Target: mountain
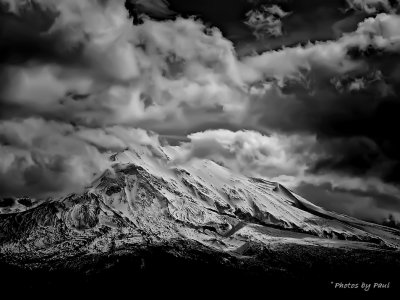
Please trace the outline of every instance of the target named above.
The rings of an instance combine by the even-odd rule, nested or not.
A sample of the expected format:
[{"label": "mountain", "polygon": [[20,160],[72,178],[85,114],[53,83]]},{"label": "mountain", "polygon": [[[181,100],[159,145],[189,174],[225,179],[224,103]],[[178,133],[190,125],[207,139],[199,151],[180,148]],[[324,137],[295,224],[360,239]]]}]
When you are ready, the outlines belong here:
[{"label": "mountain", "polygon": [[245,274],[255,276],[285,276],[301,276],[327,270],[356,270],[361,271],[382,270],[381,265],[399,267],[400,230],[366,222],[324,210],[281,185],[261,178],[251,178],[237,174],[210,160],[195,160],[182,165],[173,165],[170,160],[171,153],[161,147],[150,151],[126,151],[114,154],[109,158],[114,162],[113,169],[103,173],[83,193],[70,195],[27,206],[25,211],[8,210],[0,215],[0,260],[5,271],[32,282],[32,274],[40,274],[49,280],[49,272],[75,272],[79,274],[95,274],[100,277],[104,270],[113,270],[124,261],[125,272],[145,272],[148,268],[158,274],[163,270],[160,265],[190,273],[193,268],[209,271],[224,269],[223,274]]}]

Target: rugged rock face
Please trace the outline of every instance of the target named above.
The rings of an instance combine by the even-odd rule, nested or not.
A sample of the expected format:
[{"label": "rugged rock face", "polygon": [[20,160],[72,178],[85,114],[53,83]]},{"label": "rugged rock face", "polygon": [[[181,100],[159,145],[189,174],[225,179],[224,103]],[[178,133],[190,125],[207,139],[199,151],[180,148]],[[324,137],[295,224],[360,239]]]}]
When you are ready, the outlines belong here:
[{"label": "rugged rock face", "polygon": [[0,245],[1,261],[6,264],[33,270],[46,270],[65,269],[78,271],[85,268],[97,272],[108,265],[108,262],[101,267],[93,262],[115,255],[138,257],[137,269],[145,268],[146,263],[140,259],[148,256],[151,261],[150,249],[165,249],[160,251],[181,259],[192,259],[192,251],[213,257],[215,265],[236,267],[257,266],[260,272],[266,271],[266,253],[269,261],[277,252],[283,259],[268,264],[268,268],[278,268],[286,265],[298,255],[297,251],[303,253],[308,251],[322,253],[320,260],[330,251],[361,252],[377,258],[378,253],[396,256],[400,245],[400,234],[397,230],[326,211],[316,206],[277,183],[269,182],[263,179],[235,175],[225,168],[208,160],[197,161],[184,168],[168,168],[137,153],[125,152],[112,157],[115,161],[114,170],[103,174],[83,193],[45,202],[39,205],[32,205],[24,212],[4,213],[0,216]]}]

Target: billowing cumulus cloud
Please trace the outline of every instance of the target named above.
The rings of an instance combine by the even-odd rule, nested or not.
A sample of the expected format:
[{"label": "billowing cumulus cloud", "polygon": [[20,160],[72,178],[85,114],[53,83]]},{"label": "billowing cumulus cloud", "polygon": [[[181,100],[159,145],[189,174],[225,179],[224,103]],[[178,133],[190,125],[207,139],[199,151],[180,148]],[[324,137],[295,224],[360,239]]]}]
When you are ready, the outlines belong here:
[{"label": "billowing cumulus cloud", "polygon": [[[231,123],[243,121],[249,100],[245,92],[245,85],[269,77],[283,79],[313,68],[324,68],[335,75],[365,68],[363,61],[355,60],[347,55],[348,47],[357,47],[364,49],[372,44],[392,49],[392,35],[396,33],[391,19],[380,18],[379,22],[388,25],[383,37],[377,33],[375,38],[369,38],[375,28],[372,21],[367,24],[362,23],[356,33],[346,35],[338,41],[311,44],[305,47],[289,48],[239,60],[236,56],[231,42],[224,38],[217,29],[209,30],[198,21],[181,19],[159,22],[148,20],[138,26],[132,26],[121,3],[88,1],[84,2],[69,1],[64,3],[42,1],[41,12],[50,10],[54,18],[52,25],[44,31],[40,32],[39,36],[54,35],[74,50],[75,61],[82,64],[65,64],[65,60],[57,56],[57,48],[51,57],[28,58],[24,64],[5,66],[3,73],[7,83],[2,92],[2,106],[14,108],[9,110],[18,115],[27,115],[26,111],[57,119],[67,116],[69,121],[85,124],[131,124],[137,126],[148,126],[152,124],[152,129],[168,128],[177,130],[189,126],[195,127],[210,121],[209,116]],[[24,8],[35,12],[39,9],[34,7]]]},{"label": "billowing cumulus cloud", "polygon": [[190,142],[182,144],[179,148],[179,154],[176,158],[176,161],[181,163],[192,159],[201,158],[211,159],[220,163],[238,172],[251,176],[265,176],[272,180],[277,180],[281,177],[296,177],[303,173],[307,167],[305,164],[308,157],[299,154],[310,147],[315,142],[313,138],[309,137],[273,135],[269,136],[253,131],[237,131],[235,132],[227,130],[207,130],[209,131],[195,133],[188,136]]},{"label": "billowing cumulus cloud", "polygon": [[[1,106],[6,107],[14,107],[14,114],[23,115],[32,112],[56,119],[64,119],[83,124],[154,124],[155,129],[167,123],[167,127],[177,128],[190,125],[189,119],[193,120],[192,114],[200,118],[196,123],[206,121],[210,112],[226,119],[236,117],[244,108],[243,84],[232,43],[222,37],[217,29],[207,29],[201,22],[179,18],[174,21],[157,22],[148,19],[141,25],[133,26],[121,1],[106,2],[88,1],[66,1],[56,2],[40,1],[40,6],[24,6],[24,12],[17,8],[17,15],[11,14],[10,19],[18,19],[21,28],[31,27],[30,22],[36,23],[36,19],[19,19],[20,15],[29,10],[30,14],[48,14],[53,16],[51,25],[44,28],[40,27],[32,36],[32,43],[43,44],[41,48],[50,47],[48,54],[40,50],[37,58],[19,51],[20,40],[16,39],[16,45],[10,47],[10,56],[21,56],[18,64],[5,64],[1,76],[7,79],[1,91]],[[73,56],[73,61],[69,62],[64,56]]]}]

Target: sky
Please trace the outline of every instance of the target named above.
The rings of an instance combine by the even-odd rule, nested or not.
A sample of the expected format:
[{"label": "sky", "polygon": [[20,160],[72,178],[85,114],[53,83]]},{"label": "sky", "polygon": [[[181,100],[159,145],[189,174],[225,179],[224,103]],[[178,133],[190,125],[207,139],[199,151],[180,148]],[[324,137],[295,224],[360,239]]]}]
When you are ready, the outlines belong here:
[{"label": "sky", "polygon": [[242,174],[278,181],[314,203],[333,211],[380,223],[392,215],[395,220],[400,220],[400,142],[398,135],[400,108],[400,4],[398,0],[278,0],[272,1],[250,0],[0,0],[0,195],[43,199],[52,195],[76,192],[91,182],[95,176],[111,166],[105,154],[140,145],[173,147],[179,155],[175,158],[180,164],[195,159],[212,159]]}]

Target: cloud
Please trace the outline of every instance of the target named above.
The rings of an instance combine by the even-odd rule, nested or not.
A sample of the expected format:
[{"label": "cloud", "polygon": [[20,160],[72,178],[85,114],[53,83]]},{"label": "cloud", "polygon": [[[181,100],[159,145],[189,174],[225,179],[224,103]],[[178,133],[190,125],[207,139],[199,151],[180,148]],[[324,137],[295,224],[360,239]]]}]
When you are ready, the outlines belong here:
[{"label": "cloud", "polygon": [[[395,118],[400,112],[398,98],[398,87],[399,81],[396,75],[399,69],[399,16],[395,15],[379,14],[360,23],[356,32],[346,34],[336,41],[323,42],[310,44],[304,47],[287,48],[277,51],[272,51],[243,60],[245,64],[258,69],[260,78],[265,78],[265,85],[255,85],[252,90],[253,99],[250,103],[247,120],[257,129],[290,135],[299,134],[316,136],[320,151],[319,160],[312,164],[311,171],[317,176],[322,176],[324,172],[365,179],[370,178],[377,179],[376,189],[386,184],[398,186],[399,172],[399,145],[396,132]],[[362,180],[356,183],[362,188]]]},{"label": "cloud", "polygon": [[9,121],[1,121],[0,126],[0,150],[2,159],[0,165],[0,193],[4,196],[25,196],[42,197],[55,196],[60,192],[65,193],[78,191],[90,183],[94,175],[107,169],[110,165],[106,158],[102,156],[98,150],[74,136],[74,130],[72,126],[54,122],[47,122],[42,119],[32,119]]},{"label": "cloud", "polygon": [[[298,79],[306,70],[321,69],[328,77],[366,69],[367,65],[363,60],[355,59],[348,55],[348,49],[355,46],[364,49],[371,45],[395,51],[396,28],[392,17],[380,15],[375,19],[384,24],[385,31],[383,35],[376,34],[371,39],[371,32],[375,30],[373,20],[363,23],[355,33],[345,35],[337,41],[323,42],[283,49],[241,59],[237,57],[232,43],[223,37],[218,29],[209,29],[198,21],[179,18],[173,21],[158,22],[148,19],[141,25],[133,27],[121,2],[76,1],[52,2],[42,0],[40,9],[30,7],[33,15],[50,11],[52,23],[35,36],[41,37],[34,41],[41,44],[43,36],[50,36],[68,45],[67,49],[73,49],[74,63],[69,63],[61,54],[59,44],[54,43],[51,57],[28,57],[24,63],[15,65],[4,65],[2,76],[8,82],[0,89],[1,105],[8,116],[28,116],[34,113],[49,118],[93,126],[120,124],[129,124],[154,130],[168,130],[167,134],[180,133],[181,128],[195,129],[213,120],[221,120],[221,124],[237,124],[244,122],[251,101],[245,89],[264,78],[274,78],[283,84],[287,78]],[[280,15],[280,10],[273,6],[268,8],[273,13]]]},{"label": "cloud", "polygon": [[2,96],[8,101],[22,105],[34,105],[38,107],[57,104],[57,101],[63,97],[69,92],[73,91],[80,94],[85,94],[90,92],[93,82],[93,80],[85,76],[80,76],[78,72],[66,72],[61,68],[57,66],[45,65],[46,66],[18,67],[10,67],[4,70],[5,75],[10,78],[11,84],[4,87]]},{"label": "cloud", "polygon": [[316,0],[306,0],[302,1],[269,1],[268,4],[264,1],[255,1],[253,6],[257,7],[263,3],[268,6],[273,5],[278,5],[284,12],[290,12],[290,14],[285,16],[281,21],[283,29],[283,37],[275,37],[264,35],[264,39],[256,41],[252,40],[248,37],[243,37],[247,42],[238,41],[238,52],[247,54],[255,51],[259,53],[272,50],[277,50],[283,47],[293,47],[298,44],[303,45],[309,41],[313,43],[317,41],[327,41],[337,39],[344,33],[353,32],[357,27],[358,23],[362,21],[366,15],[353,10],[349,11],[345,11],[346,2],[341,0],[318,1]]},{"label": "cloud", "polygon": [[[356,79],[342,79],[339,89],[337,84],[333,84],[327,79],[323,79],[312,76],[308,77],[310,89],[302,83],[288,83],[282,90],[277,88],[269,88],[259,95],[255,96],[249,115],[255,118],[255,123],[267,130],[288,135],[310,135],[316,137],[318,157],[310,166],[310,171],[320,177],[325,173],[336,173],[342,176],[354,176],[364,178],[371,177],[378,178],[384,182],[397,185],[399,176],[399,157],[398,153],[399,145],[396,135],[395,116],[400,113],[396,95],[384,80],[371,75],[361,80],[364,86],[355,88]],[[360,189],[363,182],[358,182]],[[374,78],[370,82],[368,78]]]},{"label": "cloud", "polygon": [[159,147],[160,143],[158,135],[139,128],[137,129],[118,126],[114,126],[98,129],[79,127],[74,134],[79,138],[88,143],[93,145],[99,149],[115,151],[122,151],[126,149],[134,149],[138,146],[144,146]]},{"label": "cloud", "polygon": [[[305,182],[320,185],[328,183],[332,186],[341,188],[345,190],[360,190],[365,191],[376,190],[381,193],[394,194],[398,191],[396,187],[383,183],[380,179],[383,168],[379,168],[378,164],[384,162],[379,147],[372,141],[365,138],[346,138],[320,139],[316,136],[311,134],[283,134],[273,133],[268,136],[255,131],[243,130],[235,131],[221,130],[209,130],[188,135],[189,142],[182,142],[180,146],[173,146],[176,152],[175,163],[185,163],[193,159],[211,159],[237,172],[252,176],[262,176],[295,187]],[[367,172],[366,169],[372,166],[378,167]]]},{"label": "cloud", "polygon": [[282,10],[279,6],[274,4],[270,6],[262,5],[260,8],[251,10],[246,13],[246,19],[244,23],[252,29],[255,36],[258,40],[264,39],[270,36],[275,37],[283,35],[282,28],[282,18],[286,17],[289,13]]},{"label": "cloud", "polygon": [[[142,125],[146,128],[168,128],[183,130],[218,118],[225,123],[230,116],[240,122],[238,115],[243,108],[243,96],[245,91],[232,43],[223,38],[219,30],[206,28],[199,20],[177,18],[173,21],[157,22],[148,18],[142,25],[133,26],[128,18],[121,1],[42,1],[32,2],[20,1],[6,13],[5,24],[11,28],[14,23],[18,25],[12,33],[0,36],[3,41],[13,38],[7,55],[3,60],[0,76],[5,79],[0,89],[1,150],[4,158],[1,171],[2,182],[1,195],[29,196],[42,198],[80,190],[92,181],[94,176],[110,167],[110,163],[104,155],[105,151],[118,151],[143,145],[150,148],[159,146],[158,136],[148,135],[147,131],[129,129],[120,125]],[[28,30],[29,42],[24,41],[24,30]],[[32,47],[38,51],[29,52]],[[45,25],[41,19],[46,19]]]},{"label": "cloud", "polygon": [[375,14],[379,12],[388,12],[392,13],[396,11],[397,10],[399,6],[399,2],[396,0],[392,1],[388,0],[346,0],[346,1],[348,5],[349,9],[358,10],[365,12],[369,14]]},{"label": "cloud", "polygon": [[126,1],[132,3],[137,6],[138,11],[144,11],[142,12],[149,15],[152,17],[169,17],[175,14],[177,14],[176,13],[169,9],[169,5],[168,1],[164,0],[129,0],[131,1]]},{"label": "cloud", "polygon": [[[317,186],[312,184],[304,184],[296,189],[296,192],[300,194],[307,199],[309,199],[316,204],[329,210],[338,212],[344,214],[353,216],[357,218],[374,222],[381,223],[391,215],[393,216],[395,220],[400,220],[400,214],[398,205],[399,199],[395,197],[382,194],[376,194],[370,195],[366,194],[360,194],[343,190],[337,190],[328,185]],[[388,203],[396,203],[391,205]]]},{"label": "cloud", "polygon": [[193,159],[210,159],[216,161],[233,170],[249,176],[263,176],[273,180],[278,180],[279,177],[289,176],[295,177],[305,171],[305,157],[298,154],[310,146],[308,145],[314,143],[312,137],[307,137],[293,136],[289,137],[278,135],[267,136],[255,131],[237,131],[235,132],[227,130],[207,130],[209,131],[195,133],[188,136],[190,142],[184,143],[177,148],[179,153],[174,160],[179,163],[184,163]]},{"label": "cloud", "polygon": [[67,194],[80,191],[91,183],[94,178],[106,170],[111,168],[111,161],[107,158],[112,153],[129,149],[137,149],[141,146],[156,147],[160,145],[157,135],[151,134],[144,130],[120,127],[115,126],[101,129],[96,129],[81,127],[76,127],[63,123],[36,118],[0,121],[0,152],[2,159],[0,163],[0,195],[5,196],[29,196],[42,199],[47,197]]},{"label": "cloud", "polygon": [[367,65],[366,62],[359,59],[355,59],[349,55],[349,51],[354,48],[363,51],[372,48],[389,52],[398,52],[400,45],[400,16],[394,15],[380,14],[373,18],[369,18],[359,24],[357,30],[351,33],[347,33],[337,40],[322,42],[309,43],[304,46],[299,45],[295,47],[286,48],[279,50],[267,51],[259,55],[248,56],[242,59],[243,64],[257,72],[260,79],[265,78],[276,78],[280,80],[286,77],[300,77],[304,70],[318,69],[325,74],[331,76],[335,74],[343,74],[355,71],[366,70]]},{"label": "cloud", "polygon": [[[232,43],[223,37],[217,28],[210,29],[197,20],[177,18],[173,21],[157,22],[148,18],[142,25],[133,26],[120,1],[47,1],[38,1],[41,6],[28,6],[22,11],[17,9],[16,13],[21,14],[28,10],[32,15],[52,15],[50,24],[37,30],[31,37],[30,47],[34,44],[42,45],[36,53],[18,52],[18,47],[23,38],[17,39],[9,55],[21,55],[17,65],[6,59],[0,76],[7,79],[0,91],[1,106],[17,116],[25,116],[33,112],[44,117],[87,125],[130,124],[136,126],[154,124],[153,129],[168,127],[177,129],[183,126],[196,126],[200,123],[208,122],[210,112],[224,119],[237,119],[239,114],[244,111],[244,85]],[[28,28],[36,24],[38,18],[28,19],[12,15],[20,24],[21,28]],[[14,34],[23,36],[22,29]],[[68,61],[69,51],[73,58]],[[41,48],[50,48],[44,53]]]}]

